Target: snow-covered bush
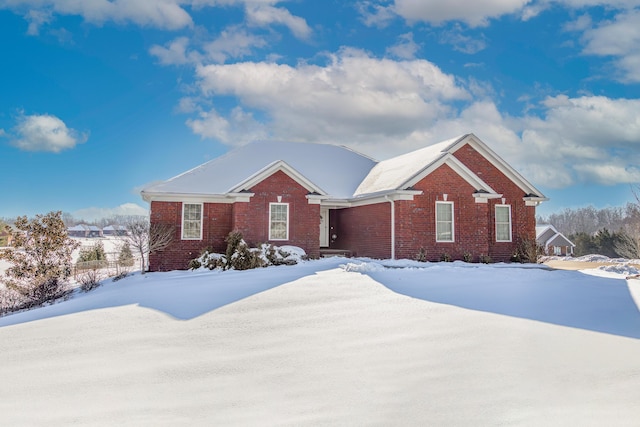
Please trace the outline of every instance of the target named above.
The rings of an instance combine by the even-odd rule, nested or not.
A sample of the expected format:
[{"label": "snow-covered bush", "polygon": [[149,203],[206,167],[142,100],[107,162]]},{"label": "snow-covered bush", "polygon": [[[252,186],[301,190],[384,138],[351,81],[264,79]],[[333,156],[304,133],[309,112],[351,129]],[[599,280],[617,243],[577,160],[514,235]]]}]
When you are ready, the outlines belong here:
[{"label": "snow-covered bush", "polygon": [[299,247],[286,245],[281,247],[270,244],[262,244],[257,248],[250,248],[243,238],[241,232],[235,231],[229,234],[226,239],[227,243],[227,250],[225,254],[219,254],[206,250],[197,258],[190,261],[188,268],[193,269],[205,268],[212,269],[226,269],[244,270],[268,266],[287,265],[294,265],[302,261],[307,259],[306,253]]}]

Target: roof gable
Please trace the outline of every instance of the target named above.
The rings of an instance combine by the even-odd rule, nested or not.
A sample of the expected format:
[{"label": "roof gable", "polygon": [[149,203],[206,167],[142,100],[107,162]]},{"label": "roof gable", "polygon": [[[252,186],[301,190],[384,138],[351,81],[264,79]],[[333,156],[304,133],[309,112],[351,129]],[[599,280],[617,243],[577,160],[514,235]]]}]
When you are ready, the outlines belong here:
[{"label": "roof gable", "polygon": [[359,196],[364,194],[395,190],[401,190],[409,188],[432,172],[440,166],[446,164],[453,168],[458,174],[477,190],[484,193],[495,195],[495,191],[477,175],[453,156],[456,151],[467,144],[471,146],[516,185],[522,189],[529,198],[539,201],[545,199],[540,192],[478,138],[471,133],[457,137],[439,143],[380,162],[373,168],[357,189],[355,195]]},{"label": "roof gable", "polygon": [[453,154],[459,149],[468,144],[493,165],[523,191],[525,195],[538,198],[543,200],[547,200],[537,188],[536,188],[496,153],[477,137],[472,132],[461,137],[450,145],[446,150]]},{"label": "roof gable", "polygon": [[321,195],[326,195],[327,193],[285,162],[281,160],[272,163],[241,182],[230,190],[231,193],[246,191],[250,190],[255,185],[277,172],[281,171],[305,188],[310,192],[317,193]]}]

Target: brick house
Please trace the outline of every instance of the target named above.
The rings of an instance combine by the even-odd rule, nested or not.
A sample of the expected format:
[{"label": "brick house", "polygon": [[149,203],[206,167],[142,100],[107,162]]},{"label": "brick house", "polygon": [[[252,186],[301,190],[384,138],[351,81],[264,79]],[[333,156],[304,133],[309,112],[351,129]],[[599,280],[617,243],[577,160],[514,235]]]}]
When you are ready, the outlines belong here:
[{"label": "brick house", "polygon": [[164,251],[150,255],[150,270],[182,269],[205,248],[224,253],[226,246],[224,239],[231,230],[240,230],[250,245],[268,242],[278,245],[294,245],[303,248],[311,258],[319,257],[324,251],[343,251],[352,255],[379,258],[414,258],[421,252],[430,260],[439,260],[444,253],[456,260],[470,255],[474,261],[486,255],[495,261],[508,261],[520,240],[536,240],[535,207],[547,198],[472,133],[379,162],[344,147],[323,144],[263,142],[246,145],[166,181],[145,188],[141,193],[144,200],[150,202],[150,221],[176,226],[174,242]]}]

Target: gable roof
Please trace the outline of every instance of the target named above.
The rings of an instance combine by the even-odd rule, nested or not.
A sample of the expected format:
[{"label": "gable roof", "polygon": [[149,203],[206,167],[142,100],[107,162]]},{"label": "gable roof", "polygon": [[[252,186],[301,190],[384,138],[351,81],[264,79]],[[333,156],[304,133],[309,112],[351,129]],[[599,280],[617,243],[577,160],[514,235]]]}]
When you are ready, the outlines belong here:
[{"label": "gable roof", "polygon": [[561,233],[557,231],[553,225],[547,224],[548,225],[536,226],[536,241],[545,247],[552,246],[570,246],[575,247],[576,245],[572,242],[565,236]]},{"label": "gable roof", "polygon": [[142,192],[144,199],[156,194],[222,195],[249,190],[251,186],[278,170],[282,170],[310,191],[337,198],[349,198],[367,174],[376,163],[373,159],[342,146],[323,144],[260,141],[243,146],[164,182],[147,187]]},{"label": "gable roof", "polygon": [[356,195],[394,190],[406,189],[420,180],[441,165],[446,164],[453,168],[456,172],[478,191],[484,193],[495,194],[494,190],[479,177],[460,162],[452,155],[464,145],[469,144],[519,187],[523,190],[524,194],[533,199],[541,201],[546,199],[541,192],[537,189],[473,134],[466,134],[458,137],[443,141],[403,155],[379,162],[371,171],[356,191]]}]

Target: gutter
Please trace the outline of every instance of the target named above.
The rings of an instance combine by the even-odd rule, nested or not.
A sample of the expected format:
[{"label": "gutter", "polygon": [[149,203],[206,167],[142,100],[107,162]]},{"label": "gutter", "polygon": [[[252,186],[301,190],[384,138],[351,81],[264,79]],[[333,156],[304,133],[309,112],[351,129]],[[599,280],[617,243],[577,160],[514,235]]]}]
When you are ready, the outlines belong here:
[{"label": "gutter", "polygon": [[391,212],[391,259],[395,259],[395,209],[394,200],[388,197],[390,196],[386,195],[383,197],[388,201],[390,202]]}]

